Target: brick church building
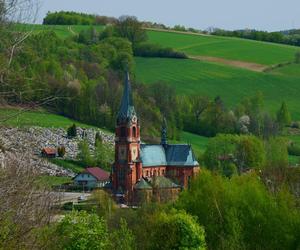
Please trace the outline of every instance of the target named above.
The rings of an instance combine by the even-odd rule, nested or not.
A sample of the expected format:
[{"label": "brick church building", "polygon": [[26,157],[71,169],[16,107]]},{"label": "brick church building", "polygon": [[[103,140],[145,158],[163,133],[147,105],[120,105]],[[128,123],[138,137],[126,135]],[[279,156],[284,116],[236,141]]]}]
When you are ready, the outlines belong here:
[{"label": "brick church building", "polygon": [[140,122],[133,104],[129,74],[126,73],[124,91],[117,119],[115,135],[115,161],[112,168],[112,186],[114,195],[120,198],[120,202],[133,203],[138,202],[142,199],[147,201],[155,199],[161,201],[172,199],[177,196],[178,192],[183,188],[188,187],[190,179],[199,171],[199,165],[195,158],[191,145],[185,144],[169,144],[167,141],[167,128],[165,119],[162,128],[161,144],[145,144],[141,142],[140,133]]}]

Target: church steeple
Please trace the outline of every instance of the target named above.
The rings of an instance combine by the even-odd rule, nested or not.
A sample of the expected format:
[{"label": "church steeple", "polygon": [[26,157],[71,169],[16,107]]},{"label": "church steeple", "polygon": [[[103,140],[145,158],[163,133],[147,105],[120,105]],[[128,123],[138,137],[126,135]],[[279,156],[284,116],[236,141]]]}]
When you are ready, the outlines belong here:
[{"label": "church steeple", "polygon": [[167,144],[167,124],[166,119],[164,116],[161,130],[161,145],[166,146]]},{"label": "church steeple", "polygon": [[129,75],[128,71],[127,70],[125,77],[125,83],[124,88],[123,95],[119,111],[117,118],[117,124],[130,122],[129,121],[134,117],[136,117],[136,114],[135,109],[133,104],[132,93]]}]

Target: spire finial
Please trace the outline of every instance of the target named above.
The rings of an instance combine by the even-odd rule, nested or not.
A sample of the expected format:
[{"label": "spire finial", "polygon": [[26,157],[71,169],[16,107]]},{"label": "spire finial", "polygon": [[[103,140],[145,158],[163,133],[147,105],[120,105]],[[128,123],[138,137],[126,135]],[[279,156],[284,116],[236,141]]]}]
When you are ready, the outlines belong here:
[{"label": "spire finial", "polygon": [[163,117],[163,119],[161,131],[161,145],[166,146],[167,144],[167,122],[165,117]]}]

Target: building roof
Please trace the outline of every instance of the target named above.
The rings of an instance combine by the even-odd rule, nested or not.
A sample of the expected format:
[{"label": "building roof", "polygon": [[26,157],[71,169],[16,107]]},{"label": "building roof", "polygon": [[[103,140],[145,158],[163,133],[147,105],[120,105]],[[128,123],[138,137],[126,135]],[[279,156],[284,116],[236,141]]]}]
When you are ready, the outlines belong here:
[{"label": "building roof", "polygon": [[141,178],[141,180],[135,184],[134,188],[137,189],[152,189],[151,185],[149,184],[148,183],[144,178]]},{"label": "building roof", "polygon": [[141,144],[141,148],[140,155],[143,166],[152,166],[167,165],[167,164],[164,146],[160,145],[155,145]]},{"label": "building roof", "polygon": [[143,164],[143,167],[160,166],[195,166],[199,165],[194,155],[192,150],[191,145],[185,144],[178,144],[172,145],[168,144],[164,146],[160,145],[141,144],[141,160]]},{"label": "building roof", "polygon": [[152,184],[154,188],[179,188],[181,187],[170,180],[170,179],[163,176],[155,176],[157,177],[152,178]]},{"label": "building roof", "polygon": [[184,166],[195,166],[200,164],[197,162],[193,153],[191,145],[185,144],[177,144],[175,145],[167,145],[166,150],[166,156],[168,165],[177,166],[177,165]]},{"label": "building roof", "polygon": [[46,147],[41,150],[46,153],[48,155],[56,154],[56,150],[57,149],[53,148]]},{"label": "building roof", "polygon": [[87,168],[81,172],[83,173],[87,173],[92,175],[99,181],[106,181],[110,179],[110,173],[98,167],[89,167]]},{"label": "building roof", "polygon": [[135,108],[134,108],[132,96],[131,86],[128,72],[126,72],[125,82],[123,94],[119,111],[117,118],[117,123],[127,122],[130,121],[133,116],[136,116]]}]

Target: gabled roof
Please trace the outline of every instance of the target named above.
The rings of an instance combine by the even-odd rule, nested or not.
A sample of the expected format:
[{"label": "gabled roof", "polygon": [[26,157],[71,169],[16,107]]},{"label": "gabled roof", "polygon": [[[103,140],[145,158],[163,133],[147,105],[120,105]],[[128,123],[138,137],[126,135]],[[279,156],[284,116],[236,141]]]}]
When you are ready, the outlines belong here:
[{"label": "gabled roof", "polygon": [[168,165],[177,166],[177,165],[182,166],[195,166],[200,164],[196,161],[196,160],[192,150],[191,145],[185,144],[176,144],[174,145],[167,145],[166,150],[166,156]]},{"label": "gabled roof", "polygon": [[47,155],[56,154],[56,150],[57,149],[53,148],[46,147],[41,150],[47,154]]},{"label": "gabled roof", "polygon": [[90,174],[95,177],[98,181],[106,181],[110,179],[110,173],[98,167],[90,167],[86,168],[86,169],[82,171],[82,173],[86,173]]},{"label": "gabled roof", "polygon": [[151,185],[149,185],[147,181],[143,178],[141,178],[141,180],[135,184],[134,188],[137,189],[152,189]]},{"label": "gabled roof", "polygon": [[154,188],[180,188],[180,186],[172,182],[170,179],[163,176],[157,176],[152,179],[152,184]]},{"label": "gabled roof", "polygon": [[136,114],[133,103],[131,87],[129,76],[129,75],[128,71],[126,74],[125,81],[124,89],[120,107],[119,112],[117,118],[117,123],[126,122],[130,121],[130,119],[134,116],[136,116]]},{"label": "gabled roof", "polygon": [[191,146],[187,144],[176,144],[172,145],[168,144],[163,146],[164,145],[155,145],[141,144],[141,160],[143,164],[143,167],[158,166],[195,166],[199,165],[193,153]]},{"label": "gabled roof", "polygon": [[141,155],[140,155],[143,166],[152,166],[167,165],[166,157],[164,147],[161,145],[153,145],[141,144]]}]

